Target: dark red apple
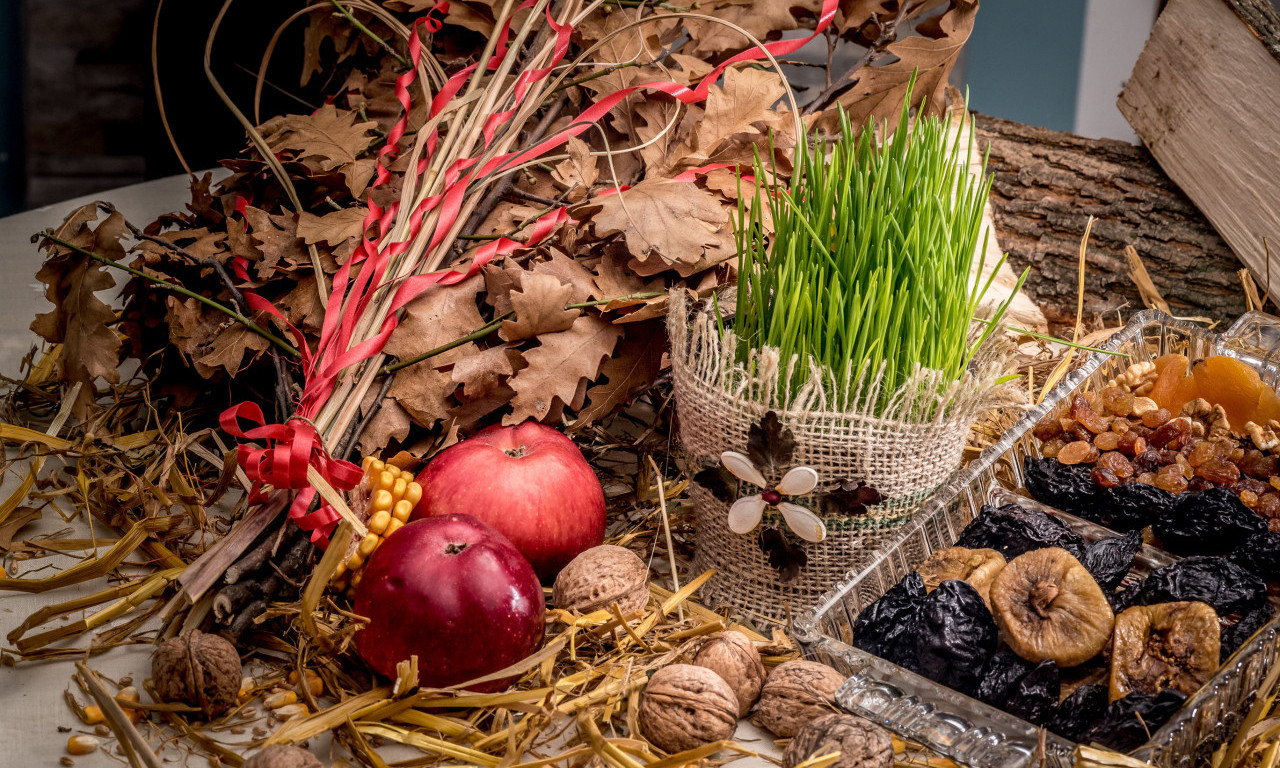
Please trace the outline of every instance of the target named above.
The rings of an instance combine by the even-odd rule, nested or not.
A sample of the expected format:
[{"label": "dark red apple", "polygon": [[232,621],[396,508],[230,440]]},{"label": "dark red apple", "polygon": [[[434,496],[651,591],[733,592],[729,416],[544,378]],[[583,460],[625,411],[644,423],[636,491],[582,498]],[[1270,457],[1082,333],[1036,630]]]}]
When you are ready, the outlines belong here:
[{"label": "dark red apple", "polygon": [[[468,515],[452,514],[411,522],[390,537],[371,556],[355,592],[354,611],[370,621],[355,637],[356,650],[375,671],[394,678],[396,664],[416,654],[418,658],[420,686],[438,687],[454,685],[503,669],[533,653],[543,641],[545,606],[543,592],[531,565],[505,537],[488,525]],[[500,681],[474,687],[478,690],[499,690],[510,681]]]},{"label": "dark red apple", "polygon": [[490,427],[438,454],[417,478],[424,491],[414,516],[428,517],[452,513],[467,513],[498,529],[528,559],[544,583],[552,583],[559,570],[580,553],[603,542],[605,527],[604,493],[595,474],[574,443],[557,430],[529,420],[515,427]]}]

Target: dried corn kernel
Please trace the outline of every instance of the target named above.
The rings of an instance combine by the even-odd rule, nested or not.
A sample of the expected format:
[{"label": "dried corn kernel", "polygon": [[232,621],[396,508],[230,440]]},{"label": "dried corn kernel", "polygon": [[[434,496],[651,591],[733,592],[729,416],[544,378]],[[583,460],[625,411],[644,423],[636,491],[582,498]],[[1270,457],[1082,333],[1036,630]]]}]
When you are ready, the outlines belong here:
[{"label": "dried corn kernel", "polygon": [[272,714],[283,721],[294,717],[309,715],[309,708],[304,704],[296,703],[280,707],[274,710]]},{"label": "dried corn kernel", "polygon": [[298,700],[297,694],[293,691],[283,691],[269,695],[263,699],[263,705],[270,710],[276,710],[289,705],[296,704]]},{"label": "dried corn kernel", "polygon": [[93,725],[104,722],[105,717],[100,707],[96,705],[90,705],[83,708],[83,720],[86,725]]},{"label": "dried corn kernel", "polygon": [[72,755],[87,755],[97,750],[101,743],[99,739],[95,737],[86,735],[76,735],[69,738],[67,744],[67,752]]},{"label": "dried corn kernel", "polygon": [[372,457],[366,457],[362,462],[364,478],[359,491],[366,494],[368,514],[366,524],[368,531],[364,538],[351,545],[346,553],[346,559],[338,565],[331,580],[332,587],[340,591],[355,587],[359,582],[359,571],[367,560],[388,537],[409,521],[422,495],[422,488],[415,480],[412,472],[403,470]]}]

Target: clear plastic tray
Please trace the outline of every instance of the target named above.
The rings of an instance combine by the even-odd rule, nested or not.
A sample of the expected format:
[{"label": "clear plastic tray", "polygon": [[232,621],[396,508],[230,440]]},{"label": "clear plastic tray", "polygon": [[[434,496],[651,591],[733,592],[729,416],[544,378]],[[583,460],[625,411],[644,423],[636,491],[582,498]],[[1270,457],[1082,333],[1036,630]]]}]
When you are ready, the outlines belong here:
[{"label": "clear plastic tray", "polygon": [[[934,551],[954,545],[961,531],[987,503],[1008,503],[1010,490],[1022,488],[1022,458],[1040,455],[1030,428],[1071,393],[1100,388],[1131,364],[1178,351],[1193,359],[1214,354],[1228,354],[1252,365],[1273,387],[1280,378],[1280,320],[1264,313],[1248,312],[1221,335],[1150,309],[1137,315],[1101,347],[1128,357],[1094,353],[965,470],[904,527],[899,542],[884,549],[871,565],[835,586],[814,609],[796,618],[794,633],[808,655],[850,675],[837,696],[838,704],[959,762],[975,766],[1011,767],[1038,763],[1042,735],[1038,727],[850,646],[853,624],[859,612],[914,569]],[[1265,675],[1278,658],[1279,616],[1246,641],[1199,691],[1132,756],[1158,766],[1184,768],[1206,763],[1213,750],[1234,734]],[[1076,745],[1047,731],[1043,737],[1044,763],[1051,766],[1071,766]],[[1116,534],[1107,529],[1058,513],[1090,539]],[[1154,564],[1172,556],[1147,548],[1143,558]]]}]

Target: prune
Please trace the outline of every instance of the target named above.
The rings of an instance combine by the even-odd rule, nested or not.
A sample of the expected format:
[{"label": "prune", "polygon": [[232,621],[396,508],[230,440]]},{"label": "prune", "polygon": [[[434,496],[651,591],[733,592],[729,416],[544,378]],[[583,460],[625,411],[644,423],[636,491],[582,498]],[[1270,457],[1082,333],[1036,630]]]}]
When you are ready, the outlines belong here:
[{"label": "prune", "polygon": [[1157,693],[1166,689],[1175,689],[1188,696],[1199,689],[1219,666],[1220,635],[1218,617],[1211,607],[1201,602],[1176,602],[1129,608],[1116,617],[1112,648],[1110,696],[1116,700],[1134,691]]},{"label": "prune", "polygon": [[1223,557],[1209,556],[1191,556],[1152,572],[1142,583],[1132,604],[1141,605],[1183,601],[1198,601],[1208,603],[1220,615],[1250,610],[1266,599],[1267,592],[1266,585],[1250,572]]},{"label": "prune", "polygon": [[1091,442],[1084,440],[1069,442],[1059,450],[1057,457],[1060,462],[1067,465],[1086,464],[1095,461],[1098,457],[1099,451]]},{"label": "prune", "polygon": [[949,580],[927,595],[921,610],[916,638],[916,672],[939,683],[971,696],[975,693],[982,671],[995,649],[998,632],[991,614],[977,590],[965,581]]},{"label": "prune", "polygon": [[1046,725],[1053,713],[1058,702],[1060,686],[1060,672],[1056,662],[1050,659],[1042,662],[1007,691],[1007,697],[1002,706],[1008,712],[1036,725]]},{"label": "prune", "polygon": [[1098,495],[1094,506],[1080,514],[1116,531],[1126,531],[1143,528],[1168,515],[1177,500],[1174,495],[1158,487],[1140,483],[1128,483],[1118,487],[1101,491]]},{"label": "prune", "polygon": [[1169,513],[1154,520],[1152,524],[1154,533],[1162,540],[1168,550],[1176,554],[1222,554],[1231,550],[1251,534],[1267,530],[1266,523],[1227,488],[1212,488],[1201,492],[1184,493],[1178,497]]},{"label": "prune", "polygon": [[1136,554],[1140,551],[1143,543],[1141,530],[1133,530],[1123,535],[1100,540],[1087,547],[1081,562],[1107,594],[1112,592],[1120,586],[1131,567]]},{"label": "prune", "polygon": [[1073,742],[1080,742],[1088,730],[1105,716],[1108,706],[1108,695],[1107,686],[1102,684],[1089,684],[1080,686],[1061,702],[1052,716],[1047,726],[1052,731]]},{"label": "prune", "polygon": [[1009,647],[1024,658],[1037,663],[1050,658],[1063,667],[1076,666],[1094,657],[1104,648],[1111,636],[1114,618],[1106,597],[1097,583],[1077,559],[1061,548],[1049,547],[1028,552],[1010,561],[991,584],[990,599],[995,619]]},{"label": "prune", "polygon": [[853,646],[908,669],[915,669],[917,631],[920,613],[926,594],[926,588],[919,574],[913,572],[860,612],[853,626]]},{"label": "prune", "polygon": [[1220,644],[1220,663],[1225,663],[1226,659],[1250,638],[1256,632],[1271,620],[1275,612],[1275,608],[1269,601],[1265,601],[1253,609],[1243,614],[1235,624],[1222,630]]},{"label": "prune", "polygon": [[1080,743],[1095,742],[1118,752],[1128,752],[1142,745],[1180,708],[1186,697],[1175,690],[1166,690],[1156,695],[1134,692],[1110,704],[1103,717],[1081,736]]},{"label": "prune", "polygon": [[1026,660],[1007,648],[1000,648],[991,657],[982,673],[981,679],[976,690],[976,697],[980,700],[997,707],[1002,707],[1009,692],[1016,683],[1036,668],[1036,664]]},{"label": "prune", "polygon": [[1280,533],[1267,531],[1253,534],[1248,537],[1227,555],[1227,559],[1244,568],[1265,581],[1280,581]]},{"label": "prune", "polygon": [[1026,488],[1031,496],[1041,502],[1070,513],[1077,514],[1093,505],[1093,499],[1099,490],[1090,478],[1090,466],[1067,466],[1053,458],[1038,459],[1028,456],[1024,462],[1024,476]]},{"label": "prune", "polygon": [[1043,512],[1025,509],[1015,504],[1010,504],[999,507],[984,506],[980,515],[963,530],[956,544],[971,549],[996,549],[1009,560],[1031,550],[1049,547],[1058,547],[1066,550],[1079,559],[1083,554],[1083,539],[1062,521]]}]

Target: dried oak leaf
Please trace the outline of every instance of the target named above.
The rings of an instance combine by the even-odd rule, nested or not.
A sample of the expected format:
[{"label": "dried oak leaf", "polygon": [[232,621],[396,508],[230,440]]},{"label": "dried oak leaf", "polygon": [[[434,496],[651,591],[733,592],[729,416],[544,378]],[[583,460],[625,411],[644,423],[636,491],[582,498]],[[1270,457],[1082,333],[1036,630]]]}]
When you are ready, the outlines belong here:
[{"label": "dried oak leaf", "polygon": [[[377,412],[361,434],[359,440],[359,447],[362,455],[378,455],[392,440],[403,441],[408,437],[411,425],[410,416],[394,397],[387,395],[382,401]],[[361,413],[367,413],[378,393],[376,388],[371,388],[366,394],[362,404]]]},{"label": "dried oak leaf", "polygon": [[373,132],[377,125],[374,121],[357,122],[359,114],[348,111],[338,112],[334,104],[325,104],[312,115],[290,115],[268,122],[263,128],[272,131],[267,138],[269,146],[276,151],[295,151],[299,160],[310,160],[309,166],[318,170],[329,171],[357,160],[359,154],[368,148],[373,139]]},{"label": "dried oak leaf", "polygon": [[567,198],[570,203],[577,203],[585,199],[590,189],[599,178],[599,171],[595,157],[590,154],[590,148],[587,143],[575,137],[570,137],[566,146],[569,157],[555,166],[552,175],[553,179],[563,185],[568,192]]},{"label": "dried oak leaf", "polygon": [[535,337],[541,334],[562,331],[571,327],[574,321],[581,313],[581,309],[565,309],[575,288],[551,275],[530,272],[520,275],[520,289],[510,292],[509,299],[515,313],[515,318],[503,322],[498,334],[504,341],[516,341]]},{"label": "dried oak leaf", "polygon": [[682,163],[695,165],[704,162],[714,154],[716,148],[738,134],[761,135],[755,124],[772,119],[770,109],[785,92],[778,75],[770,71],[751,69],[736,70],[730,69],[724,73],[723,86],[713,85],[709,90],[703,117],[694,130],[692,145],[684,150]]},{"label": "dried oak leaf", "polygon": [[[83,383],[73,413],[81,417],[94,398],[94,383],[99,377],[113,384],[120,380],[117,366],[120,338],[110,326],[117,318],[112,307],[97,297],[96,292],[114,287],[115,281],[100,263],[63,247],[46,241],[42,247],[50,254],[35,277],[46,285],[44,296],[55,306],[51,312],[38,314],[31,324],[31,330],[49,342],[63,344],[58,363],[60,379],[68,384]],[[118,261],[125,257],[120,241],[127,233],[124,217],[114,212],[93,229],[87,224],[97,218],[96,207],[90,204],[73,212],[53,234],[84,249]]]},{"label": "dried oak leaf", "polygon": [[[218,367],[224,368],[233,378],[242,369],[244,357],[247,352],[251,355],[265,351],[271,345],[264,337],[237,322],[229,320],[209,345],[209,351],[196,360],[197,370],[208,371],[210,376]],[[260,313],[255,320],[261,326],[264,322],[264,318]],[[209,377],[202,372],[202,376]]]},{"label": "dried oak leaf", "polygon": [[[483,283],[482,277],[476,276],[452,286],[434,286],[408,304],[399,324],[384,347],[387,353],[403,360],[437,348],[468,334],[486,323],[477,308],[476,300]],[[473,353],[476,349],[474,344],[468,343],[398,371],[389,392],[419,425],[429,428],[448,416],[452,394],[456,386],[449,373],[440,369]]]},{"label": "dried oak leaf", "polygon": [[547,259],[534,262],[530,265],[530,271],[539,274],[546,274],[554,276],[562,282],[574,288],[568,299],[568,303],[582,303],[595,298],[603,298],[596,293],[596,286],[593,274],[575,259],[556,248],[550,248]]},{"label": "dried oak leaf", "polygon": [[176,296],[166,296],[167,311],[165,319],[169,329],[170,343],[192,360],[198,374],[205,379],[214,375],[217,369],[197,361],[207,354],[211,345],[222,329],[222,321],[225,317],[206,311],[204,305],[192,298],[182,299]]},{"label": "dried oak leaf", "polygon": [[524,366],[523,356],[519,350],[503,344],[476,352],[458,360],[452,365],[451,378],[454,383],[459,385],[456,395],[460,401],[473,401],[490,396],[496,391],[500,384]]},{"label": "dried oak leaf", "polygon": [[[799,21],[792,9],[815,12],[822,6],[820,0],[714,0],[698,4],[698,13],[715,17],[732,23],[742,28],[759,40],[765,40],[777,32],[798,29]],[[729,51],[735,51],[751,47],[753,43],[745,39],[742,34],[725,25],[706,20],[687,18],[682,21],[689,35],[689,43],[681,50],[685,54],[707,58]],[[663,15],[663,10],[657,10],[655,15]]]},{"label": "dried oak leaf", "polygon": [[620,233],[625,238],[629,251],[641,268],[636,270],[643,275],[650,275],[673,267],[683,276],[692,275],[707,258],[729,258],[733,252],[733,239],[728,231],[729,219],[728,211],[718,197],[689,183],[658,179],[646,179],[624,192],[594,198],[574,212],[575,217],[589,219],[596,235],[602,237]]},{"label": "dried oak leaf", "polygon": [[587,384],[599,375],[603,362],[610,356],[621,334],[616,326],[594,315],[581,315],[568,330],[538,336],[539,345],[525,352],[524,356],[529,366],[514,375],[509,382],[516,394],[512,401],[513,412],[504,417],[504,424],[517,424],[529,419],[542,420],[552,415],[556,402],[574,409],[581,408]]},{"label": "dried oak leaf", "polygon": [[666,332],[659,324],[652,323],[628,328],[626,336],[615,354],[601,367],[600,374],[606,381],[587,388],[587,405],[578,414],[579,422],[584,425],[603,418],[630,401],[635,395],[651,386],[661,369],[663,356],[668,348]]},{"label": "dried oak leaf", "polygon": [[[912,106],[925,105],[935,114],[941,113],[945,105],[948,77],[964,45],[970,36],[979,4],[977,0],[951,0],[946,10],[937,16],[925,20],[916,26],[916,35],[909,36],[887,46],[886,52],[896,58],[889,64],[864,67],[855,74],[855,85],[837,98],[854,126],[865,123],[869,116],[877,123],[896,120],[900,113],[910,80],[915,75],[916,81],[912,95]],[[838,130],[839,118],[836,109],[827,109],[818,115],[816,127],[829,131]]]},{"label": "dried oak leaf", "polygon": [[290,271],[309,258],[297,231],[297,220],[293,215],[269,214],[264,210],[246,205],[245,217],[249,224],[252,240],[258,253],[255,269],[258,279],[269,280],[281,269]]},{"label": "dried oak leaf", "polygon": [[297,236],[307,245],[325,243],[332,247],[335,260],[341,265],[354,252],[363,234],[363,223],[368,210],[363,207],[352,207],[319,216],[306,212],[299,214],[296,231]]}]

